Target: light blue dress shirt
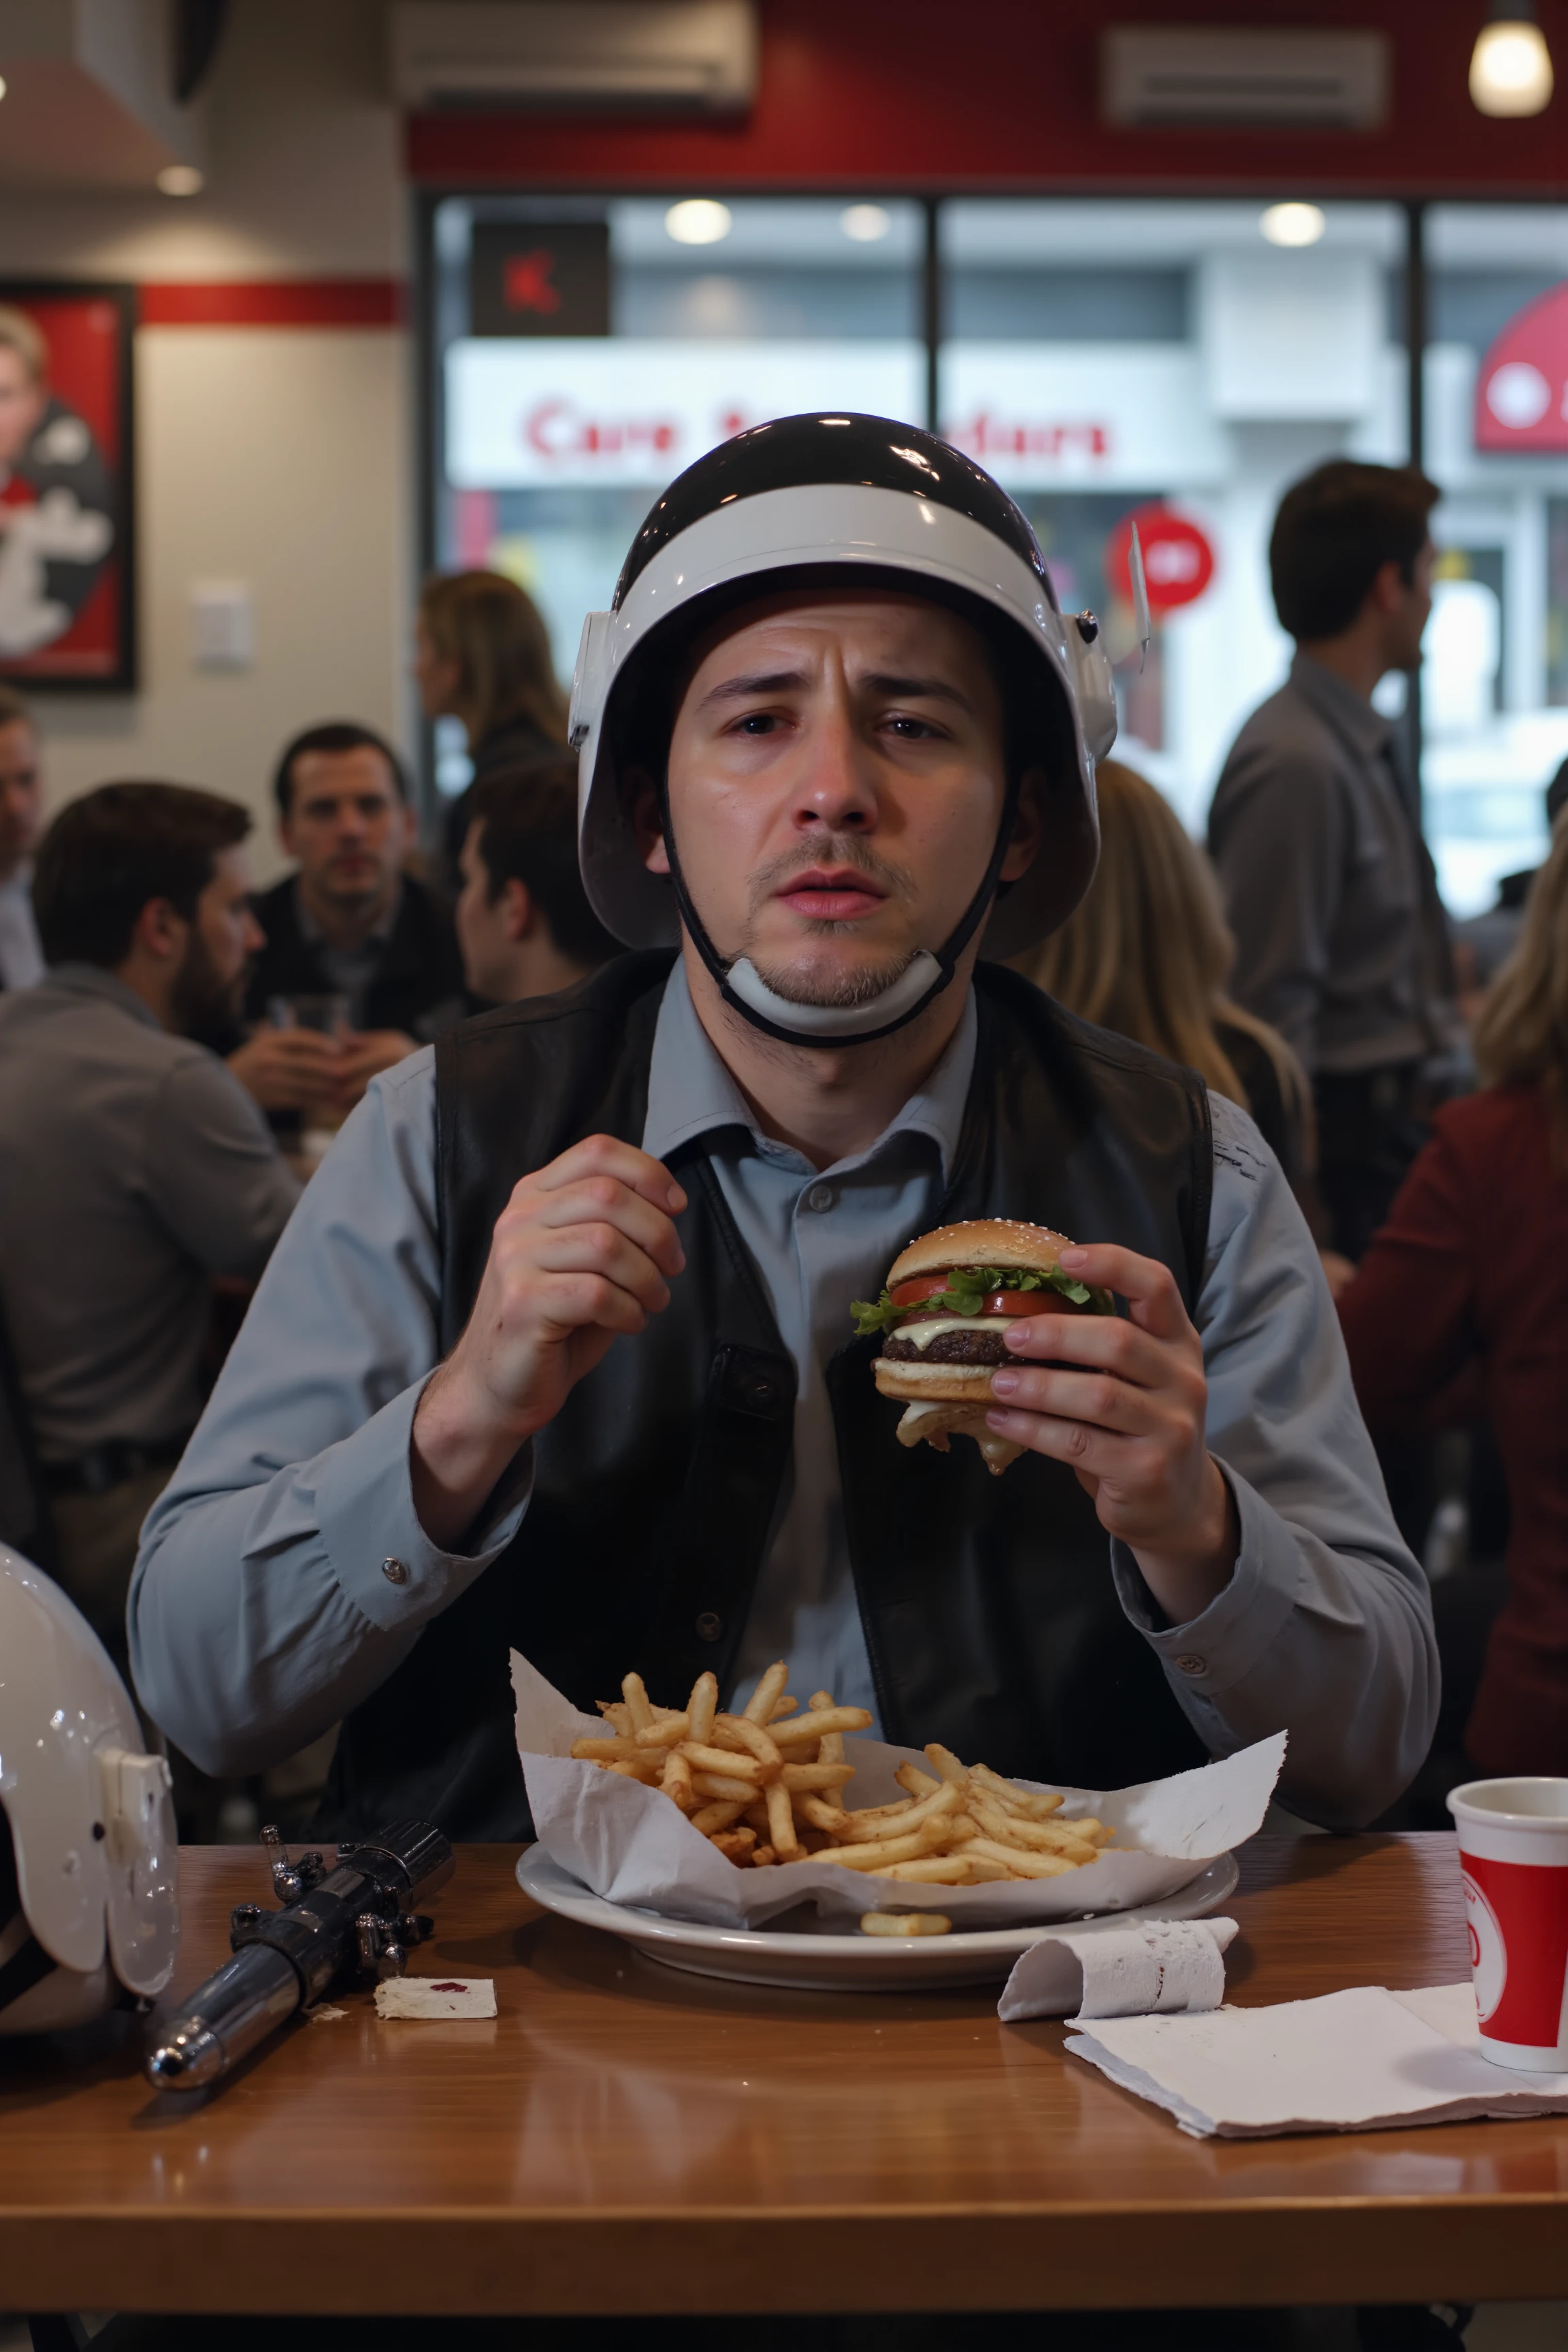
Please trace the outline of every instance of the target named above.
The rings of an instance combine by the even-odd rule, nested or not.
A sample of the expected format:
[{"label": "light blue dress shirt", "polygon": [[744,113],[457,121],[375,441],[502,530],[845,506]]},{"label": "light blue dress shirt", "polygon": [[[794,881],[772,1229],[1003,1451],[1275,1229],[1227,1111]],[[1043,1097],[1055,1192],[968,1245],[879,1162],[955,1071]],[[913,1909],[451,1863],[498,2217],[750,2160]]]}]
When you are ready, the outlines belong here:
[{"label": "light blue dress shirt", "polygon": [[[461,1554],[442,1551],[424,1535],[412,1502],[408,1444],[415,1408],[437,1356],[439,1272],[436,1194],[434,1055],[426,1049],[375,1080],[314,1179],[280,1244],[174,1480],[147,1521],[129,1610],[132,1662],[142,1700],[176,1743],[208,1770],[252,1771],[305,1744],[371,1694],[411,1651],[423,1627],[482,1574],[519,1531],[528,1505],[526,1449]],[[1353,1392],[1336,1316],[1308,1232],[1279,1167],[1245,1114],[1213,1096],[1215,1166],[1207,1258],[1196,1314],[1209,1385],[1207,1436],[1237,1497],[1242,1545],[1229,1584],[1195,1621],[1167,1626],[1126,1549],[1107,1540],[1107,1572],[1209,1751],[1220,1756],[1284,1726],[1291,1736],[1280,1798],[1306,1819],[1347,1827],[1374,1818],[1413,1775],[1428,1746],[1437,1705],[1436,1660],[1426,1581],[1397,1534]],[[741,1653],[740,1688],[774,1656],[790,1658],[795,1685],[875,1706],[845,1535],[824,1366],[848,1334],[848,1300],[878,1292],[892,1257],[937,1215],[973,1064],[973,1001],[931,1078],[869,1150],[822,1171],[763,1135],[697,1018],[679,965],[668,984],[655,1035],[644,1146],[657,1156],[704,1134],[730,1210],[760,1271],[799,1378],[794,1454]]]}]

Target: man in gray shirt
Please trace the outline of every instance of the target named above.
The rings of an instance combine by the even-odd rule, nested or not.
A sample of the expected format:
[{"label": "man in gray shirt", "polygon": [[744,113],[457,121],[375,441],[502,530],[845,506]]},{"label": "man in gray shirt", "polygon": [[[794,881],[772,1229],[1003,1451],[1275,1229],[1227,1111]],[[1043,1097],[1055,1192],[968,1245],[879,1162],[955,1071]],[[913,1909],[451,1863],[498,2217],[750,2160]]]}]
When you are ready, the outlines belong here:
[{"label": "man in gray shirt", "polygon": [[110,785],[69,805],[55,822],[39,858],[34,890],[48,970],[38,987],[0,998],[0,1307],[49,1498],[61,1580],[115,1654],[124,1659],[124,1604],[139,1526],[199,1415],[213,1275],[258,1276],[300,1194],[256,1104],[216,1056],[182,1033],[211,1024],[230,1011],[258,938],[242,846],[250,819],[240,806],[208,793],[162,784]]},{"label": "man in gray shirt", "polygon": [[1280,620],[1299,644],[1288,682],[1247,719],[1226,759],[1210,811],[1209,841],[1238,952],[1231,987],[1240,1002],[1287,1036],[1312,1078],[1319,1117],[1321,1182],[1337,1252],[1359,1259],[1422,1141],[1423,1090],[1432,1061],[1454,1043],[1453,986],[1445,917],[1391,723],[1373,708],[1372,692],[1387,671],[1416,669],[1430,605],[1433,551],[1426,520],[1438,491],[1415,472],[1335,460],[1292,487],[1280,506],[1270,543],[1271,583]]},{"label": "man in gray shirt", "polygon": [[[273,1264],[179,1473],[148,1525],[131,1605],[133,1663],[144,1703],[207,1769],[255,1769],[345,1716],[333,1811],[345,1824],[414,1807],[469,1837],[526,1833],[505,1680],[509,1642],[584,1704],[636,1664],[659,1690],[706,1663],[739,1696],[772,1656],[869,1707],[887,1737],[943,1739],[1005,1769],[1111,1786],[1289,1728],[1286,1801],[1325,1822],[1373,1818],[1415,1771],[1436,1712],[1435,1660],[1426,1586],[1391,1523],[1314,1251],[1281,1175],[1247,1120],[1158,1058],[1077,1024],[976,950],[1006,956],[1060,919],[1087,885],[1095,852],[1089,756],[1109,746],[1110,684],[1090,630],[1061,620],[1025,520],[977,467],[914,428],[831,417],[766,426],[702,460],[659,501],[580,658],[576,707],[585,790],[584,873],[596,911],[623,939],[676,946],[619,960],[575,992],[493,1013],[378,1079],[327,1160]],[[1086,1243],[1063,1265],[1121,1294],[1120,1318],[1021,1317],[994,1381],[991,1427],[1025,1452],[998,1479],[971,1444],[903,1452],[849,1318],[914,1229],[991,1214],[1035,1218]]]}]

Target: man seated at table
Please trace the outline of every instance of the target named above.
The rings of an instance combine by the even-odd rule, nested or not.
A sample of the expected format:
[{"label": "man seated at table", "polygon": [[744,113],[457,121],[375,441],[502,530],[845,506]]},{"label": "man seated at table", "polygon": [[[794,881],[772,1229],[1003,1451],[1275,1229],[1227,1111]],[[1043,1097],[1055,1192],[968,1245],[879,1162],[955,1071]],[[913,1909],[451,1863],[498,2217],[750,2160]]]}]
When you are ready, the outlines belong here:
[{"label": "man seated at table", "polygon": [[43,959],[31,903],[31,855],[41,823],[43,789],[37,730],[29,708],[15,688],[0,682],[0,990],[14,990],[33,985],[43,975]]},{"label": "man seated at table", "polygon": [[454,910],[467,986],[474,995],[493,1004],[513,1003],[572,987],[618,953],[620,946],[595,917],[584,887],[576,851],[576,758],[564,753],[558,759],[495,773],[479,781],[468,792],[469,815],[458,861],[463,885]]},{"label": "man seated at table", "polygon": [[[527,1834],[508,1682],[509,1644],[587,1707],[635,1664],[661,1698],[711,1665],[727,1697],[783,1655],[799,1689],[865,1704],[894,1741],[940,1739],[1006,1772],[1108,1787],[1175,1770],[1288,1727],[1283,1801],[1322,1823],[1366,1822],[1408,1782],[1429,1744],[1437,1689],[1428,1593],[1390,1517],[1310,1234],[1256,1129],[1193,1075],[1069,1017],[998,962],[1059,923],[1087,887],[1097,850],[1091,760],[1114,732],[1110,679],[1090,623],[1060,618],[1028,523],[986,475],[915,428],[841,416],[763,425],[708,455],[662,497],[633,547],[612,614],[590,618],[577,672],[584,881],[600,919],[644,953],[618,959],[575,992],[483,1015],[376,1082],[308,1192],[171,1488],[148,1523],[131,1608],[135,1675],[152,1713],[207,1769],[256,1769],[343,1716],[332,1811],[345,1825],[424,1812],[459,1839]],[[906,1453],[849,1318],[912,1234],[960,1218],[1032,1219],[1087,1242],[1070,1270],[1121,1295],[1123,1316],[1024,1318],[990,1424],[1026,1454],[994,1478],[972,1444]]]},{"label": "man seated at table", "polygon": [[214,1276],[256,1276],[283,1229],[300,1192],[253,1100],[191,1033],[234,1014],[247,958],[258,942],[243,845],[251,819],[240,805],[205,792],[152,782],[106,786],[68,805],[50,826],[37,865],[33,896],[47,971],[38,986],[0,996],[0,1303],[50,1501],[61,1582],[120,1662],[125,1663],[124,1605],[140,1527],[197,1419]]},{"label": "man seated at table", "polygon": [[[280,842],[298,869],[258,898],[255,910],[267,939],[250,974],[245,1012],[255,1027],[251,1059],[267,1051],[273,1008],[299,997],[339,996],[345,1001],[347,1034],[340,1043],[334,1103],[340,1113],[360,1099],[373,1076],[392,1066],[468,1010],[450,912],[435,892],[404,869],[416,830],[407,782],[395,751],[374,730],[353,721],[315,726],[294,738],[280,755],[274,781]],[[297,1029],[271,1032],[290,1038],[290,1046],[270,1045],[280,1080],[268,1101],[260,1082],[252,1087],[268,1108],[316,1108],[313,1098],[290,1099],[289,1052],[299,1055],[309,1081],[315,1065]]]}]

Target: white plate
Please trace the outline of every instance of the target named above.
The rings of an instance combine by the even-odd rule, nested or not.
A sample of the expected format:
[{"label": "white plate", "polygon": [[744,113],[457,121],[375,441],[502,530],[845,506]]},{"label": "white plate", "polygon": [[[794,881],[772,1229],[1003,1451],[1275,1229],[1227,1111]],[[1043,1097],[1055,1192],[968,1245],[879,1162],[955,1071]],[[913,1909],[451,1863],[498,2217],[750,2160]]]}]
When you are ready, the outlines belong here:
[{"label": "white plate", "polygon": [[1239,1881],[1239,1865],[1230,1853],[1208,1864],[1187,1885],[1156,1904],[1078,1922],[1037,1923],[932,1937],[877,1938],[844,1929],[801,1906],[793,1928],[736,1929],[676,1920],[597,1897],[535,1844],[520,1858],[516,1876],[525,1895],[547,1911],[620,1937],[647,1957],[688,1972],[795,1990],[879,1991],[994,1981],[1007,1976],[1019,1955],[1058,1926],[1110,1928],[1142,1919],[1186,1919],[1212,1911],[1228,1897]]}]

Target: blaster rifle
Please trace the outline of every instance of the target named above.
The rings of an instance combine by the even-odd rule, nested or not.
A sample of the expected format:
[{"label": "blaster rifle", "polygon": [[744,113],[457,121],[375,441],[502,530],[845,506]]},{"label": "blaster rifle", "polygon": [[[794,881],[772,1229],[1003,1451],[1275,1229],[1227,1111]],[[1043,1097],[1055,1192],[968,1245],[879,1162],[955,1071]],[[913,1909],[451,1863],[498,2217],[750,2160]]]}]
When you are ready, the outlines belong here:
[{"label": "blaster rifle", "polygon": [[456,1864],[450,1843],[433,1824],[411,1820],[393,1823],[368,1843],[340,1843],[331,1868],[320,1852],[307,1852],[293,1863],[276,1827],[260,1832],[279,1909],[243,1902],[231,1912],[232,1957],[158,2027],[145,2063],[149,2079],[161,2090],[195,2091],[211,2086],[296,2011],[317,2001],[342,1973],[369,1973],[384,1979],[402,1974],[411,1951],[434,1932],[434,1922],[414,1906],[447,1884]]}]

